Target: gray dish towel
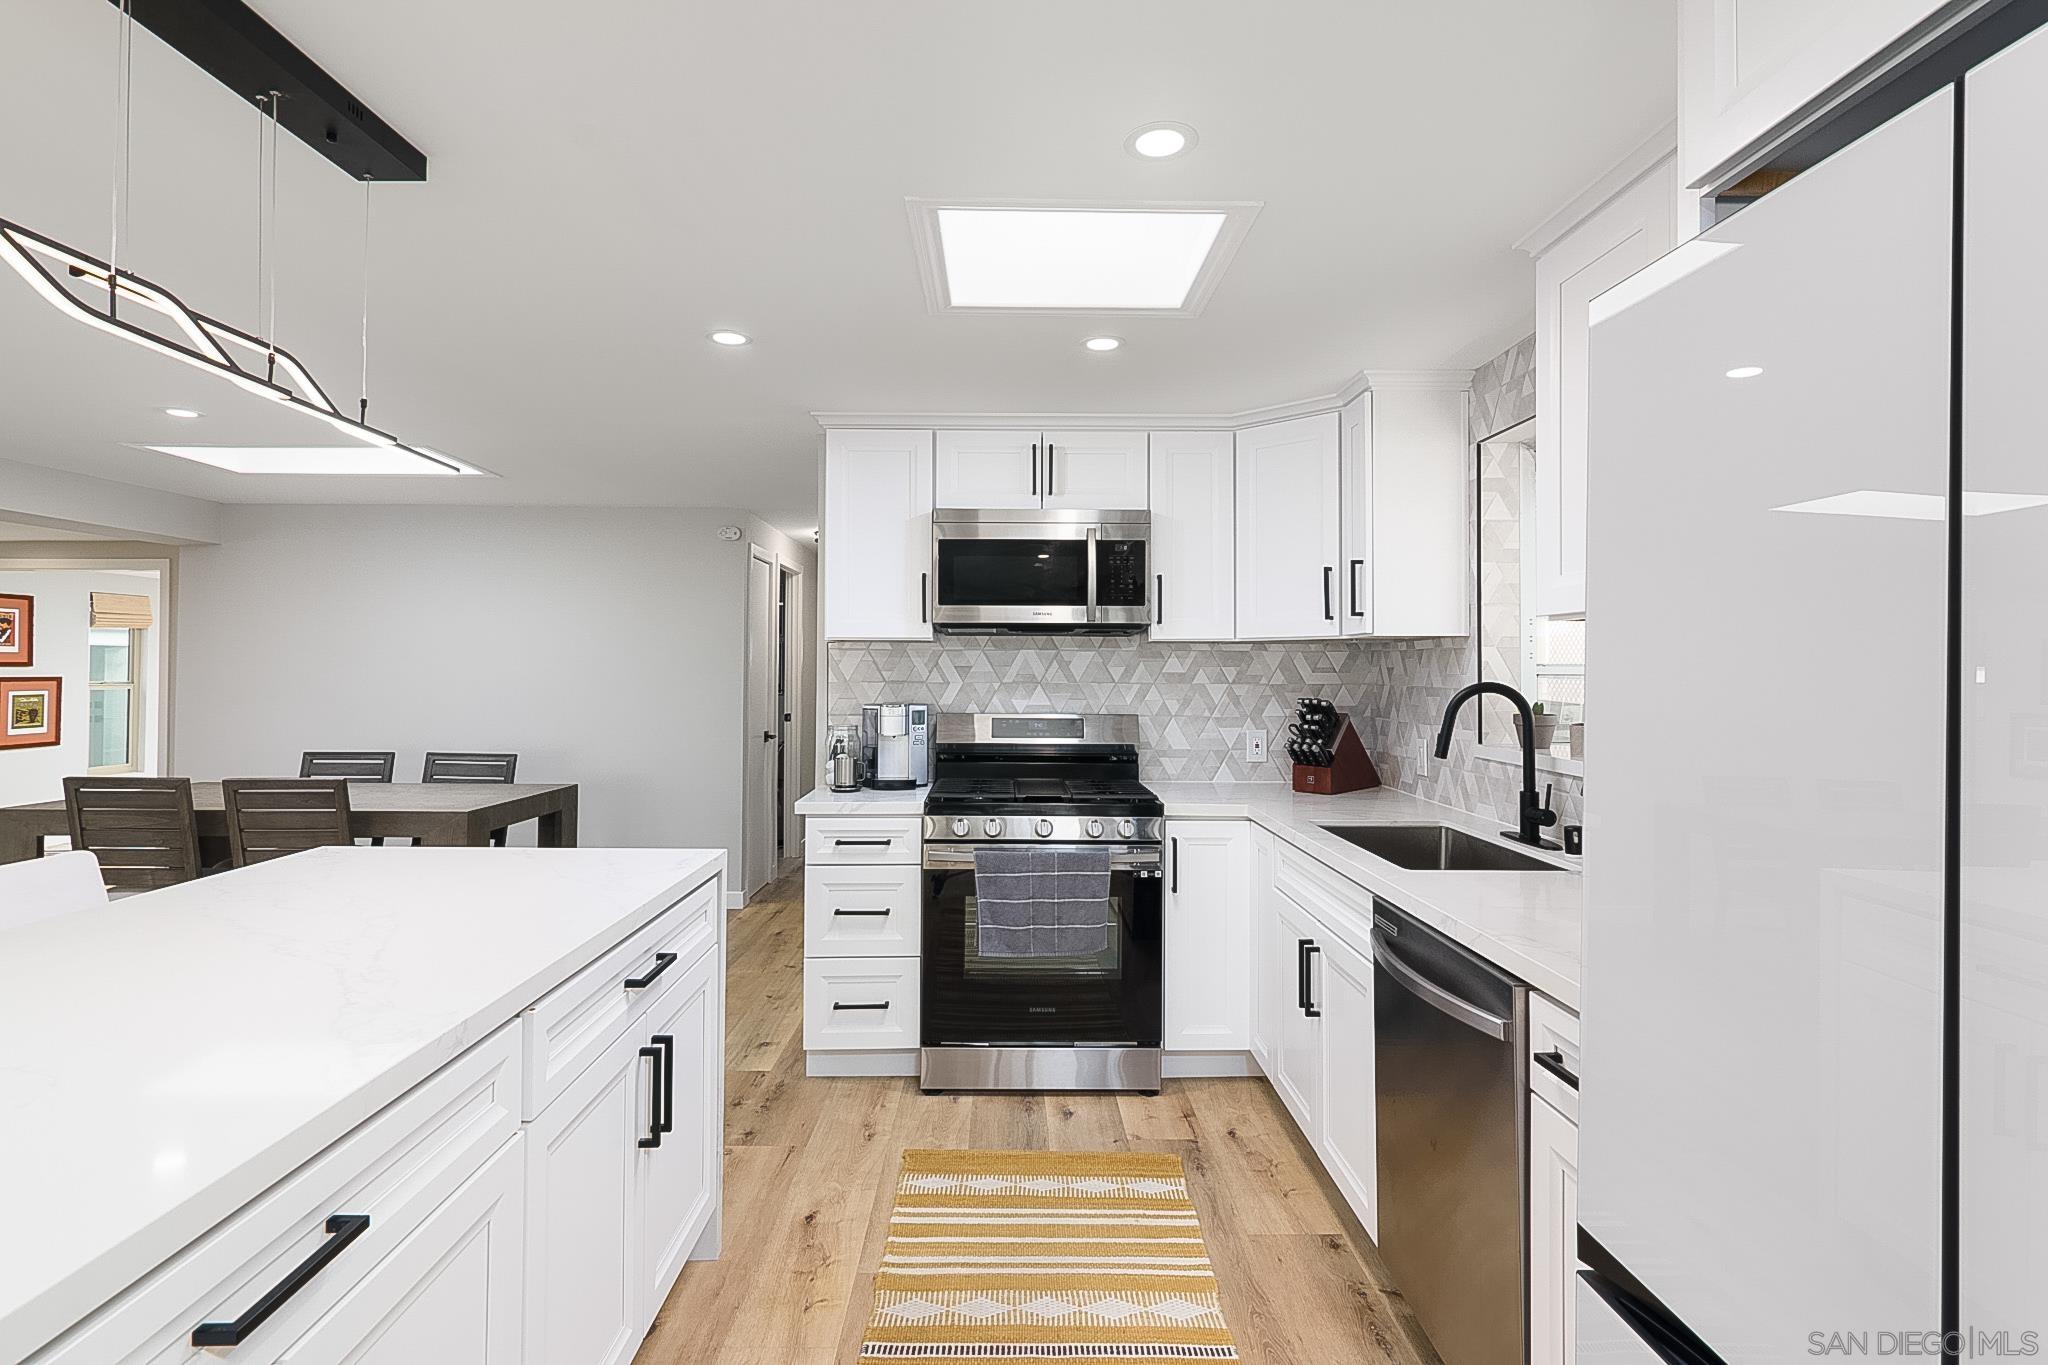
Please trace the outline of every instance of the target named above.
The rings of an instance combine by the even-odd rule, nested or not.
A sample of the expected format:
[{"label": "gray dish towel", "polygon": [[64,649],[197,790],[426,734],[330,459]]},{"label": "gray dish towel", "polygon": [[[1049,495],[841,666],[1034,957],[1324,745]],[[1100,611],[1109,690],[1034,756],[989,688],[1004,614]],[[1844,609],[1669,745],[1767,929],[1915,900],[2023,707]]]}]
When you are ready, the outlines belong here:
[{"label": "gray dish towel", "polygon": [[978,911],[978,954],[986,958],[1072,957],[1104,952],[1109,944],[1111,855],[1101,849],[982,848],[975,850],[975,886]]}]

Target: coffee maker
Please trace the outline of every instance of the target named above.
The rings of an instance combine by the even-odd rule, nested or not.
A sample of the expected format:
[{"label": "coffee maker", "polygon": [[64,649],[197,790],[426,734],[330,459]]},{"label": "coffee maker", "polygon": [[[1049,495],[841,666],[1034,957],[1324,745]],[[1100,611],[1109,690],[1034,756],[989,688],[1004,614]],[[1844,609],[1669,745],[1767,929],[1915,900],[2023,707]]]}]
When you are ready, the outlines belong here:
[{"label": "coffee maker", "polygon": [[861,715],[861,744],[866,787],[879,790],[910,790],[930,783],[929,708],[922,704],[891,703],[863,705]]}]

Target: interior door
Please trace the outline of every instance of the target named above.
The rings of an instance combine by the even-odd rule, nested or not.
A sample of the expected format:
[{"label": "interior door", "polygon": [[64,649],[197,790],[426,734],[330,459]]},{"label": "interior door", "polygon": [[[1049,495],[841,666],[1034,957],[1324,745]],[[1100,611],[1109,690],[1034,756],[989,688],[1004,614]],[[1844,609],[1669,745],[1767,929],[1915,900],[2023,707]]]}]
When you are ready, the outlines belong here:
[{"label": "interior door", "polygon": [[[1580,1224],[1731,1365],[1800,1358],[1814,1329],[1872,1331],[1940,1321],[1942,1004],[1938,990],[1944,821],[1950,345],[1954,98],[1943,91],[1734,216],[1601,302],[1592,347],[1589,618],[1597,621],[1600,725],[1588,731],[1588,765],[1601,774],[1587,811],[1601,851],[1585,865],[1584,1089],[1581,1098]],[[1671,762],[1672,696],[1715,686],[1712,642],[1737,642],[1768,692]]]},{"label": "interior door", "polygon": [[2048,29],[2008,50],[1968,76],[1965,166],[1963,654],[1963,840],[1960,985],[1963,1041],[1960,1228],[1962,1323],[1983,1327],[2048,1327],[2040,1311],[2048,1278],[2048,869],[2040,839],[2048,824],[2048,630],[2039,598],[2048,558],[2048,471],[2041,458],[2040,424],[2028,398],[2038,391],[2040,303],[2048,294],[2048,260],[2041,255],[2039,224],[2048,218],[2048,182],[2041,176],[2041,148],[2048,143]]},{"label": "interior door", "polygon": [[744,769],[743,892],[749,899],[774,877],[777,841],[777,776],[780,764],[778,738],[782,723],[777,694],[778,614],[778,572],[776,564],[757,547],[750,552],[746,619]]},{"label": "interior door", "polygon": [[1331,413],[1248,428],[1237,435],[1237,626],[1240,639],[1334,638],[1338,633],[1340,531],[1339,418]]}]

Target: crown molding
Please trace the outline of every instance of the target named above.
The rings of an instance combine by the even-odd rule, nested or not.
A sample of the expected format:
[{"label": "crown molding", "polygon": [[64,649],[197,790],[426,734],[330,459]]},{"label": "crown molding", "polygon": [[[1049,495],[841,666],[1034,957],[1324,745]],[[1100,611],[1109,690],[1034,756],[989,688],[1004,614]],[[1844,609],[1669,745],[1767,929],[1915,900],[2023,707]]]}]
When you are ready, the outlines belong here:
[{"label": "crown molding", "polygon": [[811,412],[812,419],[823,429],[1074,430],[1238,430],[1278,421],[1340,410],[1363,393],[1373,390],[1406,389],[1468,390],[1475,372],[1467,369],[1362,371],[1332,393],[1230,413],[1051,413],[1039,412],[961,413],[897,411],[891,412]]},{"label": "crown molding", "polygon": [[1564,236],[1666,160],[1675,159],[1677,151],[1677,123],[1673,119],[1515,242],[1513,249],[1535,257],[1544,254]]}]

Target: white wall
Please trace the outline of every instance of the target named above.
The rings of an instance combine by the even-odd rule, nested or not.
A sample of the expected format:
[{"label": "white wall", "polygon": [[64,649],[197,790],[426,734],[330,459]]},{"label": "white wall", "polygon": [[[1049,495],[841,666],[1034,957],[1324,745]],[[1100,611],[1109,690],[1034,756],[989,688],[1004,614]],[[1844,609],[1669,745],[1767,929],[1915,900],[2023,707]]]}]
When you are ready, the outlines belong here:
[{"label": "white wall", "polygon": [[143,727],[140,739],[141,772],[154,772],[158,747],[157,718],[160,693],[157,651],[163,632],[158,578],[102,571],[0,568],[0,593],[27,594],[35,598],[35,645],[33,666],[5,670],[4,676],[63,678],[59,746],[0,750],[0,806],[61,799],[63,777],[86,774],[88,763],[90,594],[95,591],[149,596],[159,626],[145,633],[143,658],[137,661],[137,674],[145,686]]},{"label": "white wall", "polygon": [[[740,851],[744,608],[749,540],[811,570],[812,552],[741,512],[723,510],[238,506],[226,510],[220,544],[180,551],[174,723],[177,771],[196,777],[293,772],[304,748],[398,749],[400,777],[415,780],[427,748],[518,751],[520,779],[581,783],[581,842],[587,845],[726,847],[737,870]],[[742,527],[736,543],[717,538],[723,525]]]}]

